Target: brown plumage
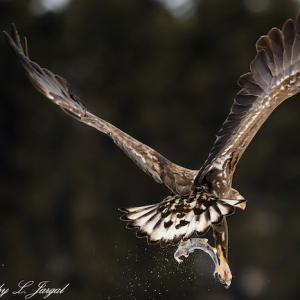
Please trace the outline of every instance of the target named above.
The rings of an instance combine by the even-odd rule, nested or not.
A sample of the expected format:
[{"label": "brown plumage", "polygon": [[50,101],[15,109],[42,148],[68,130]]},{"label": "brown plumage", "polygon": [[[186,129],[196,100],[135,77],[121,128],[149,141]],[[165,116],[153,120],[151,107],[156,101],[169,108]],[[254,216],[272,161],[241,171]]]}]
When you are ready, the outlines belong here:
[{"label": "brown plumage", "polygon": [[296,23],[289,19],[284,25],[282,31],[274,27],[266,36],[262,36],[256,43],[257,55],[250,65],[250,72],[241,76],[238,82],[242,89],[237,94],[230,112],[217,135],[217,139],[206,161],[200,170],[190,170],[177,165],[171,162],[151,148],[138,141],[109,123],[87,111],[86,107],[79,98],[69,93],[69,83],[64,79],[41,67],[29,59],[26,38],[24,38],[22,46],[16,28],[12,26],[12,35],[5,34],[8,42],[26,71],[29,78],[34,87],[69,114],[78,120],[108,135],[141,169],[160,183],[164,183],[173,193],[160,203],[141,207],[122,208],[125,213],[122,219],[128,221],[127,228],[138,228],[137,237],[147,237],[148,243],[160,243],[163,247],[191,237],[196,234],[203,235],[212,225],[214,232],[216,246],[220,260],[220,274],[224,280],[231,280],[230,270],[227,264],[228,254],[228,238],[227,225],[225,216],[234,213],[236,207],[245,208],[245,200],[236,190],[232,189],[232,178],[238,161],[260,127],[276,107],[285,100],[298,92],[300,84],[300,19],[298,14]]}]

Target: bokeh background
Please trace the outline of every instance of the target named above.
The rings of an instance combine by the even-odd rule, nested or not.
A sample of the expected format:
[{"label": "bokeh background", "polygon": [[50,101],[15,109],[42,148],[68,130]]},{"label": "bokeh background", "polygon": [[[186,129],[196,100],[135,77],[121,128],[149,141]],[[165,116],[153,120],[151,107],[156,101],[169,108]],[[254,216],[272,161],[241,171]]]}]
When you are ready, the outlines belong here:
[{"label": "bokeh background", "polygon": [[[263,126],[243,156],[237,168],[233,184],[248,201],[246,210],[237,212],[228,218],[230,238],[229,261],[233,275],[232,285],[228,291],[212,277],[214,266],[207,254],[197,251],[179,265],[173,258],[175,247],[148,246],[145,239],[136,239],[134,230],[128,230],[119,218],[122,214],[116,208],[160,202],[170,191],[146,175],[119,150],[108,137],[71,118],[33,88],[5,40],[1,37],[0,74],[1,83],[0,128],[0,283],[11,290],[2,299],[24,299],[24,295],[14,297],[11,293],[21,280],[49,281],[48,287],[62,287],[70,283],[64,294],[50,297],[57,299],[185,299],[193,300],[278,299],[299,299],[300,237],[300,95],[296,95],[277,109]],[[91,112],[102,117],[156,150],[177,164],[193,169],[200,168],[213,144],[216,134],[228,113],[235,94],[240,90],[235,81],[244,73],[248,72],[250,63],[254,57],[256,40],[275,26],[281,28],[286,19],[296,18],[300,3],[294,0],[95,0],[0,0],[0,28],[10,32],[10,23],[15,22],[21,36],[27,35],[29,45],[29,54],[34,61],[67,79],[71,84],[71,91],[84,101]],[[211,231],[207,236],[213,244]],[[32,299],[43,299],[40,295]]]}]

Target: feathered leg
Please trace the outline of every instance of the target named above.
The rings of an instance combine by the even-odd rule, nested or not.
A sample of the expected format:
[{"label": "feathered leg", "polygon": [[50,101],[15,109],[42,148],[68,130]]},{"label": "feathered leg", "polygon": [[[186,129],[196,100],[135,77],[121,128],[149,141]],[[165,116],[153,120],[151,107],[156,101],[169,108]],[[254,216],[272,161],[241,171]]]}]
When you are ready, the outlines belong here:
[{"label": "feathered leg", "polygon": [[224,217],[222,221],[217,225],[212,224],[214,238],[215,240],[215,246],[217,250],[220,262],[220,264],[218,272],[220,279],[224,283],[226,288],[229,288],[230,284],[231,284],[232,276],[228,263],[228,230],[226,218]]}]

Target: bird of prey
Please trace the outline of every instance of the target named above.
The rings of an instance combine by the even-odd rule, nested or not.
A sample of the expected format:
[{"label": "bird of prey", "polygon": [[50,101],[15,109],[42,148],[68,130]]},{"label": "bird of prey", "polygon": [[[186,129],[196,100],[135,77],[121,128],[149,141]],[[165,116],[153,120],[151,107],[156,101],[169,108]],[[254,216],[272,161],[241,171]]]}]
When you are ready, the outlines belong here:
[{"label": "bird of prey", "polygon": [[15,27],[13,25],[11,36],[4,32],[8,42],[26,71],[29,78],[34,87],[74,118],[106,134],[145,172],[159,183],[164,183],[171,191],[171,195],[165,198],[162,202],[141,207],[121,208],[125,213],[120,219],[128,221],[127,228],[138,228],[136,233],[138,237],[146,237],[149,244],[159,243],[163,247],[183,241],[184,242],[196,235],[204,235],[212,226],[217,255],[220,261],[218,274],[228,288],[230,284],[232,277],[228,262],[228,233],[226,217],[234,213],[236,207],[244,209],[246,200],[232,187],[233,175],[237,164],[243,153],[258,130],[275,108],[286,99],[300,91],[300,19],[299,14],[295,23],[291,20],[286,21],[281,30],[274,28],[266,35],[259,38],[256,44],[257,55],[250,65],[250,72],[243,75],[239,78],[238,83],[241,87],[235,98],[229,114],[218,133],[217,138],[207,159],[200,170],[190,170],[173,163],[151,148],[140,142],[104,120],[90,113],[80,99],[69,92],[69,83],[61,77],[40,66],[29,59],[26,38],[21,42]]}]

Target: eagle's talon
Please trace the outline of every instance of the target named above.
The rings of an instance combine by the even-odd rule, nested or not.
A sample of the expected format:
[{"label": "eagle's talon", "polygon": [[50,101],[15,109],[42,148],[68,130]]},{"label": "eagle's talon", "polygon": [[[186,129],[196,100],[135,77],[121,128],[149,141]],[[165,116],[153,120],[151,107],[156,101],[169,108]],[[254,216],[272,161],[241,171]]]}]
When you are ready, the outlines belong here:
[{"label": "eagle's talon", "polygon": [[232,276],[228,263],[226,261],[222,261],[220,265],[218,270],[218,274],[220,282],[225,285],[225,288],[229,288],[232,280]]},{"label": "eagle's talon", "polygon": [[179,264],[182,263],[183,260],[180,259],[176,254],[177,253],[174,253],[174,257]]}]

